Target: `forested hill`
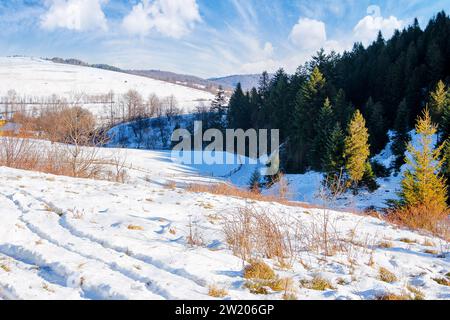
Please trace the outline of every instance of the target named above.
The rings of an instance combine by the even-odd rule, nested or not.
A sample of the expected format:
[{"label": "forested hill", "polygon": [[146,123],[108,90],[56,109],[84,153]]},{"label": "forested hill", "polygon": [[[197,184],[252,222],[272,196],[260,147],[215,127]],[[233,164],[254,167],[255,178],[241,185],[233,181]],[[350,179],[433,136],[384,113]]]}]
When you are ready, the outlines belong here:
[{"label": "forested hill", "polygon": [[[376,41],[366,48],[360,43],[356,43],[351,52],[325,54],[323,50],[318,52],[309,62],[299,68],[295,75],[288,75],[281,68],[270,81],[266,72],[261,76],[259,87],[247,93],[238,85],[230,101],[228,117],[228,128],[277,128],[286,147],[282,162],[285,172],[303,172],[309,169],[326,171],[327,164],[342,161],[342,151],[338,145],[342,146],[343,140],[348,131],[349,123],[357,109],[363,114],[370,136],[369,141],[371,155],[377,154],[386,144],[388,130],[396,130],[396,152],[401,163],[408,136],[407,132],[412,129],[416,119],[430,99],[430,92],[434,90],[440,80],[448,84],[450,80],[450,19],[445,12],[439,12],[422,31],[417,20],[402,31],[396,31],[391,39],[385,40],[380,33]],[[330,149],[326,149],[329,144],[334,146]]]}]

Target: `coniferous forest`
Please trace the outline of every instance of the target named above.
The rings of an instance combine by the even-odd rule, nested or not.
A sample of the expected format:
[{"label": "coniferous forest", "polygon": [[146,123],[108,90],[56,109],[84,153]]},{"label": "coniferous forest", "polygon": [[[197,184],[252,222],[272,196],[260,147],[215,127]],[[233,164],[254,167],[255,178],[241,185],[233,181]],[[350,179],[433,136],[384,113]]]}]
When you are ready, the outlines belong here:
[{"label": "coniferous forest", "polygon": [[[391,39],[384,39],[380,32],[376,41],[366,48],[360,43],[355,43],[352,50],[343,54],[319,52],[308,62],[298,68],[296,74],[290,75],[280,68],[273,76],[263,72],[258,87],[246,93],[238,84],[230,100],[227,121],[227,128],[279,129],[282,146],[281,155],[282,171],[288,173],[301,173],[311,170],[322,171],[334,177],[345,171],[350,184],[362,184],[375,189],[373,177],[385,175],[387,170],[398,170],[405,160],[404,155],[416,120],[428,105],[434,123],[439,125],[440,142],[446,141],[450,132],[450,96],[447,85],[450,81],[450,17],[442,11],[429,21],[423,30],[417,21],[403,30],[397,30]],[[389,140],[388,132],[392,132],[392,151],[397,157],[394,168],[385,168],[368,160],[382,150]],[[449,148],[444,148],[442,153],[450,153]],[[444,165],[444,172],[450,172]]]}]

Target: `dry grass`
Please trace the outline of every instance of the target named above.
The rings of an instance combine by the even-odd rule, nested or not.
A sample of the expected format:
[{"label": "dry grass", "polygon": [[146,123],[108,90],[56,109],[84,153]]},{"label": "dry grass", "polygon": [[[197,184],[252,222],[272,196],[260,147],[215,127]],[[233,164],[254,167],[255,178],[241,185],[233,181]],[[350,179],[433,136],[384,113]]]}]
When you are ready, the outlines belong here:
[{"label": "dry grass", "polygon": [[413,300],[425,300],[425,294],[419,289],[410,285],[408,285],[407,288],[412,294],[413,296]]},{"label": "dry grass", "polygon": [[217,298],[223,298],[227,296],[228,294],[227,290],[223,289],[225,288],[220,288],[215,285],[211,285],[210,287],[209,285],[208,294],[209,296]]},{"label": "dry grass", "polygon": [[264,262],[262,261],[254,261],[247,265],[244,269],[244,278],[248,279],[267,280],[272,280],[276,279],[276,275],[272,268]]},{"label": "dry grass", "polygon": [[411,296],[405,293],[400,294],[388,293],[383,293],[385,294],[377,295],[375,298],[375,300],[392,301],[400,301],[411,300]]},{"label": "dry grass", "polygon": [[139,231],[144,231],[144,228],[140,226],[134,225],[128,225],[128,227],[126,227],[130,230]]},{"label": "dry grass", "polygon": [[335,289],[330,282],[330,281],[319,276],[315,276],[312,280],[301,280],[300,283],[301,286],[308,289],[319,291],[333,290]]},{"label": "dry grass", "polygon": [[208,193],[216,195],[221,195],[239,198],[248,199],[256,201],[267,202],[271,202],[278,203],[284,205],[293,207],[310,208],[316,208],[316,207],[303,203],[294,202],[286,200],[283,195],[277,196],[262,195],[261,193],[255,192],[249,190],[243,189],[224,183],[220,183],[216,184],[190,184],[186,189],[187,191],[195,193]]},{"label": "dry grass", "polygon": [[428,249],[424,250],[424,253],[433,255],[437,255],[440,253],[436,250],[431,249]]},{"label": "dry grass", "polygon": [[425,205],[395,209],[389,211],[387,215],[387,219],[389,222],[416,230],[426,230],[447,240],[450,239],[450,222],[448,217],[449,211],[442,211],[440,207],[429,204]]},{"label": "dry grass", "polygon": [[450,280],[443,278],[433,278],[434,281],[440,285],[446,286],[450,286]]},{"label": "dry grass", "polygon": [[389,283],[393,283],[397,281],[398,281],[396,275],[387,269],[383,267],[380,267],[379,270],[379,274],[378,276],[381,281]]},{"label": "dry grass", "polygon": [[398,241],[409,244],[413,244],[417,243],[417,241],[412,239],[406,238],[402,238]]},{"label": "dry grass", "polygon": [[165,188],[171,190],[175,190],[177,186],[176,182],[174,181],[167,181],[164,185]]},{"label": "dry grass", "polygon": [[293,293],[291,293],[287,292],[289,293],[284,293],[282,297],[283,300],[290,300],[288,301],[298,300],[298,297]]},{"label": "dry grass", "polygon": [[244,287],[248,288],[252,294],[269,294],[269,289],[275,292],[280,292],[284,290],[285,294],[292,291],[293,283],[292,278],[279,278],[275,273],[272,268],[262,261],[253,261],[244,268],[244,278],[248,280],[245,282]]},{"label": "dry grass", "polygon": [[386,248],[384,249],[392,248],[393,246],[393,244],[391,242],[387,241],[381,241],[378,245],[379,248]]},{"label": "dry grass", "polygon": [[4,270],[5,272],[9,272],[11,271],[10,267],[5,264],[1,264],[0,267],[0,269]]}]

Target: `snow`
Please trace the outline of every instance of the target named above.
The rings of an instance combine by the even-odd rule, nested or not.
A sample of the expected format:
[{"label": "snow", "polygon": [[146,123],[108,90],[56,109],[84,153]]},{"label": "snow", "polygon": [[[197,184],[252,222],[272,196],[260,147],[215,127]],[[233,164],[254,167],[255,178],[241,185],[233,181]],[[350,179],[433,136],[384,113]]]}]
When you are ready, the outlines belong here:
[{"label": "snow", "polygon": [[[34,97],[50,97],[54,94],[71,100],[76,94],[97,95],[104,95],[112,90],[116,94],[123,94],[132,89],[137,90],[145,99],[152,93],[162,98],[174,95],[179,105],[187,112],[192,111],[202,100],[206,105],[215,97],[207,92],[149,78],[106,70],[88,67],[54,63],[50,61],[27,57],[0,57],[0,97],[7,96],[8,90],[14,90],[19,96]],[[102,112],[101,105],[89,104],[85,106],[95,114]]]},{"label": "snow", "polygon": [[[181,188],[166,188],[163,183],[174,180],[180,185],[193,182],[207,183],[230,180],[238,184],[244,184],[243,177],[249,176],[254,168],[247,166],[189,166],[172,162],[170,152],[110,149],[104,148],[102,154],[118,151],[126,156],[130,180],[123,184],[55,176],[0,167],[1,184],[0,191],[0,298],[7,299],[212,299],[208,294],[208,286],[215,285],[229,291],[225,299],[280,299],[282,294],[270,292],[268,296],[254,295],[243,287],[243,262],[230,251],[225,241],[223,231],[223,216],[235,212],[238,207],[248,206],[263,209],[285,219],[294,219],[307,226],[321,218],[323,214],[329,214],[336,230],[343,235],[356,231],[355,242],[366,242],[365,246],[355,246],[350,252],[326,258],[320,254],[305,250],[294,262],[291,270],[277,270],[276,262],[267,260],[280,276],[293,278],[298,299],[372,299],[383,292],[402,293],[408,284],[416,286],[430,299],[450,299],[450,287],[439,285],[432,278],[444,278],[450,269],[449,244],[437,238],[397,228],[375,218],[348,213],[285,206],[274,203],[261,203],[232,197],[189,192]],[[299,287],[300,280],[309,279],[317,275],[327,278],[336,286],[334,290],[316,291]],[[396,274],[398,281],[390,284],[378,280],[378,267],[385,267]],[[204,243],[200,246],[190,246],[186,240],[190,230],[189,224],[195,225]],[[392,242],[392,248],[382,248],[376,245],[381,241]],[[441,255],[424,253],[426,249],[436,250]],[[434,242],[432,247],[424,246],[426,240]],[[413,243],[402,243],[403,238],[412,239]]]}]

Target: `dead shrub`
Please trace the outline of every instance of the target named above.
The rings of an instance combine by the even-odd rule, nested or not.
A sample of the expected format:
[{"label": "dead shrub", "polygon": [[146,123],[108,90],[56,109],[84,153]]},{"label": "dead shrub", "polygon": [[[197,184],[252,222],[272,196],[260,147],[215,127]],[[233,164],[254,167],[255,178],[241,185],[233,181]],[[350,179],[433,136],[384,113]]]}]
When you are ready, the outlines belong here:
[{"label": "dead shrub", "polygon": [[251,207],[242,207],[237,209],[237,213],[224,217],[224,232],[226,240],[234,254],[240,257],[244,260],[249,260],[254,256],[268,258],[268,259],[277,258],[281,261],[287,258],[292,259],[294,255],[293,240],[293,234],[287,222],[282,221],[264,210]]},{"label": "dead shrub", "polygon": [[192,247],[198,246],[197,247],[201,246],[205,243],[204,242],[198,228],[197,223],[196,221],[192,221],[191,217],[189,217],[189,222],[188,226],[189,230],[189,233],[186,240],[188,245]]}]

